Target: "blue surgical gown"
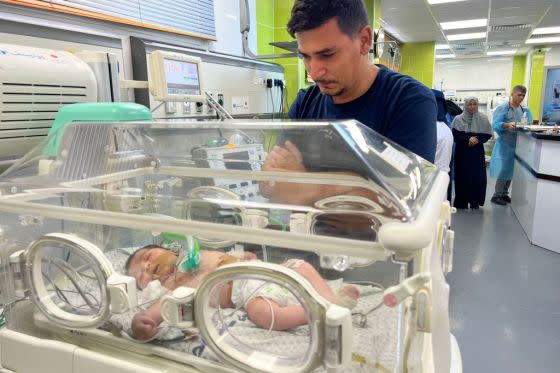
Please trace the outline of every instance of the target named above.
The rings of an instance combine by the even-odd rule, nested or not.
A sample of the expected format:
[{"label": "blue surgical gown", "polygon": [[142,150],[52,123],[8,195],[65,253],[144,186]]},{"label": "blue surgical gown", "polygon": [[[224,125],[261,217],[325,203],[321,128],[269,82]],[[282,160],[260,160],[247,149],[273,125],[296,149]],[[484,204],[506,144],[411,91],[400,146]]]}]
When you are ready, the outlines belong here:
[{"label": "blue surgical gown", "polygon": [[501,126],[505,123],[512,122],[520,123],[524,112],[526,113],[529,125],[533,120],[532,114],[528,108],[519,108],[516,110],[507,102],[497,107],[494,113],[493,118],[492,126],[498,137],[492,152],[490,164],[490,175],[498,179],[507,180],[511,180],[513,176],[516,143],[517,139],[517,130],[505,129]]}]

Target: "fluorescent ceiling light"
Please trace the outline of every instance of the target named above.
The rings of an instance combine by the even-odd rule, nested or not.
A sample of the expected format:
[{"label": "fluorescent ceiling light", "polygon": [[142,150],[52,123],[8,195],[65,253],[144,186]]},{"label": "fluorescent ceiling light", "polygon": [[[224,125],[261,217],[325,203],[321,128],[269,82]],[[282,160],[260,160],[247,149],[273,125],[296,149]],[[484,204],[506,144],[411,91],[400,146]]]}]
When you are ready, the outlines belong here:
[{"label": "fluorescent ceiling light", "polygon": [[504,50],[500,51],[488,51],[487,54],[489,56],[506,55],[514,55],[516,52],[516,50]]},{"label": "fluorescent ceiling light", "polygon": [[458,2],[463,1],[467,1],[465,0],[427,0],[428,2],[428,4],[433,5],[445,3]]},{"label": "fluorescent ceiling light", "polygon": [[455,54],[444,54],[442,55],[436,55],[435,59],[445,59],[454,58],[456,57]]},{"label": "fluorescent ceiling light", "polygon": [[560,34],[560,27],[544,27],[540,28],[537,28],[533,30],[532,35],[536,35],[553,34]]},{"label": "fluorescent ceiling light", "polygon": [[555,43],[560,42],[560,36],[556,36],[554,37],[549,37],[539,38],[529,39],[524,43],[527,44],[536,44],[551,43]]},{"label": "fluorescent ceiling light", "polygon": [[447,39],[451,41],[462,40],[475,39],[479,39],[486,38],[486,32],[478,32],[476,33],[469,33],[461,34],[449,35],[448,34]]},{"label": "fluorescent ceiling light", "polygon": [[444,30],[461,29],[479,27],[483,27],[487,26],[489,20],[485,19],[471,19],[473,20],[468,20],[448,22],[441,22],[440,24],[442,29]]},{"label": "fluorescent ceiling light", "polygon": [[450,49],[450,46],[447,44],[436,44],[435,47],[436,50]]}]

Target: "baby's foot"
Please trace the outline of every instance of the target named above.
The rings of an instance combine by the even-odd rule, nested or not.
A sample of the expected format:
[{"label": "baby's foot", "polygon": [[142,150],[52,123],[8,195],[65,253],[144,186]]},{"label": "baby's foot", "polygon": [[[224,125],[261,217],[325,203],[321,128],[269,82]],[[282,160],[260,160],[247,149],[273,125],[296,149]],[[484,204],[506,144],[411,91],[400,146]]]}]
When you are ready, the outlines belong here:
[{"label": "baby's foot", "polygon": [[341,288],[337,293],[336,299],[337,297],[336,303],[341,306],[349,309],[353,309],[357,305],[360,294],[359,289],[352,285],[347,285]]},{"label": "baby's foot", "polygon": [[249,261],[256,260],[257,258],[257,257],[254,253],[245,251],[243,254],[243,260],[245,261]]}]

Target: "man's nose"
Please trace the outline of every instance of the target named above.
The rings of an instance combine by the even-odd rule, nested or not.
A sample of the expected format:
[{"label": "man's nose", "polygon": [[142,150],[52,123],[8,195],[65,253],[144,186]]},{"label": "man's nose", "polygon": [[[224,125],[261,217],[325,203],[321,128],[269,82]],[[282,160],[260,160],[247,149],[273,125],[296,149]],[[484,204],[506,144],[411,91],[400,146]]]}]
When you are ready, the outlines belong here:
[{"label": "man's nose", "polygon": [[312,60],[309,64],[308,71],[310,75],[313,80],[319,80],[325,76],[327,71],[326,67],[325,66],[322,62],[316,60]]}]

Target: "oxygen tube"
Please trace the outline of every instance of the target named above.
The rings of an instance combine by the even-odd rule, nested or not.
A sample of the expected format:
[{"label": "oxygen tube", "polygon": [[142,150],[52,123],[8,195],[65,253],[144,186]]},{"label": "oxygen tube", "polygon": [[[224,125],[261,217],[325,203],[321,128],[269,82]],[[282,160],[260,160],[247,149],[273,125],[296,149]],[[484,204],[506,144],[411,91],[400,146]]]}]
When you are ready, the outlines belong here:
[{"label": "oxygen tube", "polygon": [[181,272],[192,272],[197,270],[200,265],[200,246],[198,240],[197,240],[191,236],[186,236],[179,234],[168,232],[162,232],[161,236],[163,240],[163,246],[169,249],[177,254],[177,270]]}]

